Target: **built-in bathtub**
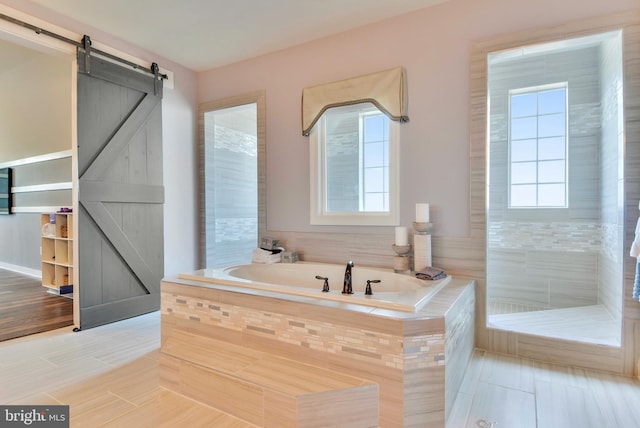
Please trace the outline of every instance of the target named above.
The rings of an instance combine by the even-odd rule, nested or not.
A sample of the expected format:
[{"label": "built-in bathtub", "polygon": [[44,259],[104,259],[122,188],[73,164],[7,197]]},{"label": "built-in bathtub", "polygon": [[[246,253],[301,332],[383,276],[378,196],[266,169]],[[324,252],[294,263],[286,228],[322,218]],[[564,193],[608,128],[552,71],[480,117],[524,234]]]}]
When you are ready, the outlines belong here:
[{"label": "built-in bathtub", "polygon": [[[390,269],[364,268],[356,262],[352,271],[354,295],[341,295],[345,270],[345,265],[303,262],[271,265],[245,265],[216,270],[205,270],[164,278],[161,285],[162,321],[161,383],[165,387],[247,420],[244,416],[232,412],[235,401],[226,399],[232,391],[226,389],[216,396],[209,392],[230,376],[216,372],[216,366],[227,367],[231,361],[218,355],[221,340],[227,345],[240,346],[250,354],[254,352],[276,356],[377,384],[379,393],[379,427],[444,427],[453,401],[459,391],[465,369],[473,351],[475,307],[474,281],[463,278],[449,278],[442,281],[421,281],[410,275],[396,274]],[[421,295],[411,309],[375,307],[403,294]],[[272,414],[273,409],[260,411],[244,406],[241,413],[250,412],[256,419],[256,425],[265,426],[258,421]],[[363,296],[367,279],[380,279],[381,283],[373,285],[373,297]],[[323,281],[314,279],[316,275],[329,277],[331,293],[322,293]],[[241,384],[235,391],[242,395],[248,386]]]},{"label": "built-in bathtub", "polygon": [[[352,286],[354,294],[342,294],[344,276],[346,266],[334,264],[303,262],[292,264],[249,264],[217,269],[204,269],[191,273],[179,274],[180,279],[186,279],[273,292],[362,305],[380,308],[412,312],[418,310],[450,281],[450,277],[433,281],[417,279],[415,276],[395,273],[391,270],[356,266],[352,268]],[[329,278],[330,292],[322,292],[324,280],[315,279],[317,276]],[[365,295],[367,280],[377,280],[381,282],[371,284],[373,295]]]}]

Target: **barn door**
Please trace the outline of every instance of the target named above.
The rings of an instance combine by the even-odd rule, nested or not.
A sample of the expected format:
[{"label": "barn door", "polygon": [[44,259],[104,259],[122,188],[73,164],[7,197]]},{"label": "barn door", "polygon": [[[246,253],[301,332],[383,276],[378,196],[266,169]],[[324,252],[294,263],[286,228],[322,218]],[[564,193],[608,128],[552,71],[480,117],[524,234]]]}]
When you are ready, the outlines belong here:
[{"label": "barn door", "polygon": [[80,328],[89,328],[157,310],[160,302],[160,281],[163,275],[163,210],[164,194],[162,168],[161,107],[162,81],[150,74],[134,70],[90,55],[79,48],[78,59],[78,119],[78,249]]}]

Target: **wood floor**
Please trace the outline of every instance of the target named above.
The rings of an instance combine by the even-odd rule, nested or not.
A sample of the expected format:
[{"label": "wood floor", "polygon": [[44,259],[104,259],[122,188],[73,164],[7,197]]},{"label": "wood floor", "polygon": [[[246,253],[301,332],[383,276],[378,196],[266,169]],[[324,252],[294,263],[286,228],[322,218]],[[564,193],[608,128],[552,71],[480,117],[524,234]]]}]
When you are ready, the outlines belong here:
[{"label": "wood floor", "polygon": [[0,341],[6,340],[73,325],[73,303],[72,299],[48,293],[41,283],[39,279],[6,270],[0,268]]},{"label": "wood floor", "polygon": [[[71,427],[233,427],[242,428],[255,426],[224,413],[173,393],[159,386],[158,352],[160,344],[160,315],[155,313],[75,333],[62,329],[0,343],[0,404],[70,404]],[[637,380],[576,368],[560,366],[476,350],[465,376],[446,428],[604,428],[640,428],[640,384]]]}]

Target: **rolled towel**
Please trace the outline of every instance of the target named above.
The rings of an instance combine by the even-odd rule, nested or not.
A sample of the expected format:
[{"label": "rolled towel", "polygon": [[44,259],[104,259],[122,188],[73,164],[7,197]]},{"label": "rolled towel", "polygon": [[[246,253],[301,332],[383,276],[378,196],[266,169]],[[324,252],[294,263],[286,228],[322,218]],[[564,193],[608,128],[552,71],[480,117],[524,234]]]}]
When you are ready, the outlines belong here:
[{"label": "rolled towel", "polygon": [[442,269],[434,267],[428,266],[416,272],[416,278],[424,280],[437,280],[442,279],[447,277],[447,274]]},{"label": "rolled towel", "polygon": [[273,254],[271,250],[265,250],[260,248],[256,248],[253,252],[252,263],[270,264],[277,263],[281,261],[281,256],[280,252]]}]

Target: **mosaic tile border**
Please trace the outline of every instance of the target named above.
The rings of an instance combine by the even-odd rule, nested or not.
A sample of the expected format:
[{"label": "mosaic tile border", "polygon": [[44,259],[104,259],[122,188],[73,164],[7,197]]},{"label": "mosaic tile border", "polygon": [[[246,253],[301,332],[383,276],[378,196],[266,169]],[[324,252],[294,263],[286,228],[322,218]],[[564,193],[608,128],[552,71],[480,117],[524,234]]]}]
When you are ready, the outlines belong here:
[{"label": "mosaic tile border", "polygon": [[587,222],[583,223],[559,222],[516,222],[503,221],[499,222],[489,222],[487,229],[487,244],[489,248],[514,249],[533,249],[543,251],[549,250],[556,251],[587,252],[597,252],[601,250],[602,242],[602,225],[598,223]]},{"label": "mosaic tile border", "polygon": [[299,317],[293,317],[267,311],[250,309],[172,293],[162,292],[162,314],[171,316],[175,318],[228,329],[237,332],[253,334],[267,339],[340,356],[365,363],[397,370],[405,370],[409,368],[440,367],[445,365],[445,334],[439,333],[405,338],[374,331],[346,327]]}]

